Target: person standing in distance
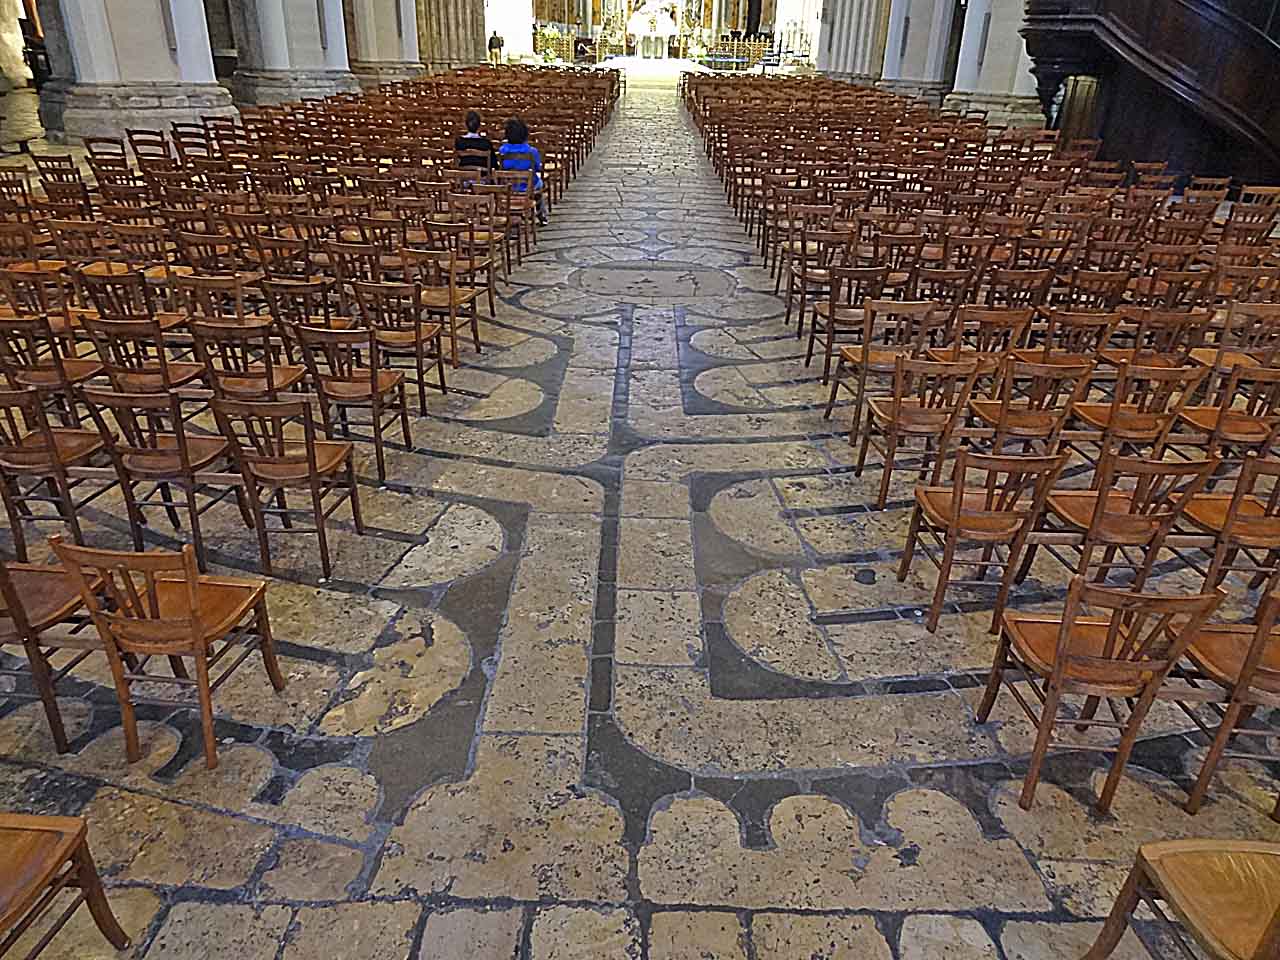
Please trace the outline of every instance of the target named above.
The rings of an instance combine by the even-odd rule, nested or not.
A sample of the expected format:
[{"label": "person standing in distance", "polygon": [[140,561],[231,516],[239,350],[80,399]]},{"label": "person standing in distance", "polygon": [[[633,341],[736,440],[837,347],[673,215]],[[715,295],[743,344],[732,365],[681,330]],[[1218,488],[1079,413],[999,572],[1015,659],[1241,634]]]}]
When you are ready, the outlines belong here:
[{"label": "person standing in distance", "polygon": [[502,62],[502,52],[505,42],[495,29],[488,41],[487,47],[489,56],[490,64],[497,65]]}]

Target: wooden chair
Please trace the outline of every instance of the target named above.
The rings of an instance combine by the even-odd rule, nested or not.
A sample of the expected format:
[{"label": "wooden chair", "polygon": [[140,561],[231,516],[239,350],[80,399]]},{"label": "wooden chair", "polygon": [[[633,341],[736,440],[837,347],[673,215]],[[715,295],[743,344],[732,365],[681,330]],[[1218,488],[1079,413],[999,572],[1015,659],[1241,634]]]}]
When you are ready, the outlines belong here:
[{"label": "wooden chair", "polygon": [[1073,312],[1053,310],[1049,314],[1041,346],[1017,349],[1013,354],[1020,360],[1043,364],[1060,363],[1070,365],[1096,362],[1098,354],[1108,342],[1122,319],[1113,312]]},{"label": "wooden chair", "polygon": [[290,339],[299,346],[320,403],[326,437],[333,438],[339,423],[345,439],[351,437],[347,411],[353,408],[370,410],[370,421],[356,426],[368,426],[372,434],[379,480],[386,481],[384,434],[399,421],[405,447],[410,450],[412,446],[403,372],[386,369],[380,361],[381,349],[374,328],[329,329],[302,323],[287,324]]},{"label": "wooden chair", "polygon": [[[1193,957],[1187,936],[1213,960],[1270,960],[1280,955],[1280,845],[1261,842],[1193,839],[1150,843],[1140,846],[1132,869],[1099,936],[1083,960],[1106,960],[1119,944],[1138,905],[1146,904],[1160,921],[1162,928],[1172,935],[1185,956]],[[1161,905],[1174,915],[1182,929],[1175,926]]]},{"label": "wooden chair", "polygon": [[[1195,494],[1199,493],[1218,465],[1217,459],[1175,462],[1154,461],[1147,457],[1120,457],[1114,450],[1103,452],[1089,489],[1059,489],[1050,492],[1036,531],[1031,536],[1016,582],[1021,582],[1028,573],[1040,539],[1050,544],[1055,532],[1079,538],[1081,553],[1073,571],[1082,576],[1095,569],[1099,583],[1115,568],[1134,568],[1133,588],[1141,589],[1165,540]],[[1101,548],[1104,558],[1095,564],[1094,553]],[[1129,551],[1139,551],[1139,557],[1131,556]],[[1118,552],[1123,560],[1115,562]]]},{"label": "wooden chair", "polygon": [[[158,551],[135,553],[68,545],[56,536],[50,541],[65,569],[76,582],[106,650],[121,711],[128,760],[135,763],[141,755],[132,690],[133,683],[169,684],[184,688],[195,687],[203,734],[206,765],[210,770],[218,766],[211,694],[256,650],[261,654],[270,682],[277,692],[284,688],[285,680],[278,667],[266,606],[266,583],[262,581],[199,574],[193,547],[185,544],[180,552]],[[157,656],[194,661],[195,677],[182,676],[187,670],[176,666],[173,678],[147,672],[148,661]],[[210,670],[239,648],[244,648],[217,678],[210,679]],[[169,701],[172,705],[187,707],[190,701]]]},{"label": "wooden chair", "polygon": [[[117,474],[125,503],[135,551],[144,549],[143,531],[147,524],[143,509],[162,507],[175,530],[181,530],[178,508],[171,487],[177,487],[182,493],[196,555],[201,570],[207,570],[207,557],[199,517],[232,492],[240,499],[240,491],[232,485],[218,490],[198,478],[197,473],[227,471],[230,453],[226,438],[189,431],[183,419],[182,400],[178,393],[122,393],[110,390],[85,388],[82,395]],[[241,512],[248,526],[250,518],[241,499]],[[150,485],[150,490],[139,497],[138,485]],[[198,496],[207,501],[199,505]]]},{"label": "wooden chair", "polygon": [[[810,331],[805,362],[806,367],[810,364],[818,336],[822,337],[824,356],[822,384],[829,384],[836,341],[842,333],[860,337],[863,332],[866,303],[880,299],[888,276],[888,266],[850,267],[832,262],[824,268],[824,275],[819,275],[827,287],[828,297],[814,304],[810,324]],[[803,324],[805,298],[809,281],[807,260],[802,260],[798,266],[806,273],[800,278],[801,320]]]},{"label": "wooden chair", "polygon": [[1034,451],[1044,455],[1057,454],[1060,435],[1069,417],[1084,398],[1089,388],[1093,365],[1086,363],[1073,365],[1029,363],[1010,355],[1001,364],[991,397],[970,399],[969,408],[977,422],[994,431],[990,449],[996,457],[1005,454],[1008,443],[1021,444],[1024,455]]},{"label": "wooden chair", "polygon": [[[309,533],[317,534],[323,578],[327,580],[333,572],[325,525],[327,520],[342,503],[349,500],[357,533],[364,534],[353,463],[353,446],[351,442],[317,439],[310,405],[303,400],[247,402],[217,398],[211,403],[216,419],[240,471],[257,538],[264,574],[272,575],[268,532]],[[287,490],[306,490],[311,500],[308,508],[289,508],[287,501]],[[294,527],[294,517],[310,517],[313,527]],[[266,517],[278,517],[282,527],[269,532]]]},{"label": "wooden chair", "polygon": [[[1255,452],[1265,457],[1272,452],[1280,435],[1280,369],[1239,364],[1233,367],[1220,389],[1217,405],[1183,405],[1178,416],[1180,432],[1173,438],[1175,443],[1196,446],[1228,463],[1239,463],[1248,452]],[[1206,379],[1210,371],[1203,367]]]},{"label": "wooden chair", "polygon": [[123,264],[113,264],[110,272],[78,273],[74,275],[78,284],[84,291],[94,310],[94,315],[101,319],[127,321],[155,320],[163,333],[176,329],[187,323],[185,314],[159,310],[152,287],[145,273]]},{"label": "wooden chair", "polygon": [[942,362],[912,359],[900,354],[896,356],[891,395],[868,398],[866,420],[854,476],[861,476],[869,448],[874,446],[882,457],[882,477],[876,506],[882,510],[887,502],[890,483],[900,445],[912,439],[924,441],[920,473],[925,474],[930,454],[934,460],[930,484],[937,484],[950,449],[953,434],[965,415],[977,372],[977,361]]},{"label": "wooden chair", "polygon": [[1248,573],[1251,577],[1250,590],[1265,585],[1268,590],[1275,589],[1277,575],[1280,571],[1280,462],[1248,453],[1230,493],[1200,492],[1191,497],[1183,515],[1193,527],[1213,535],[1215,542],[1212,559],[1206,573],[1207,588],[1217,587],[1230,572]]},{"label": "wooden chair", "polygon": [[1208,372],[1203,368],[1194,366],[1180,367],[1144,367],[1121,363],[1110,401],[1078,402],[1073,406],[1073,417],[1081,427],[1084,442],[1094,443],[1103,451],[1115,449],[1130,453],[1149,450],[1152,459],[1162,459],[1171,432]]},{"label": "wooden chair", "polygon": [[[841,348],[824,417],[829,420],[840,388],[848,389],[854,396],[850,443],[856,445],[861,427],[868,380],[872,375],[885,377],[894,375],[896,358],[900,355],[921,357],[933,333],[941,329],[946,318],[933,301],[906,302],[887,300],[869,300],[864,302],[861,343]],[[851,372],[850,377],[841,375],[847,366]]]},{"label": "wooden chair", "polygon": [[964,304],[957,312],[951,328],[949,345],[929,347],[926,352],[929,359],[953,362],[966,359],[978,360],[980,379],[995,375],[1010,352],[1024,345],[1035,314],[1033,309],[990,308]]},{"label": "wooden chair", "polygon": [[[66,753],[70,748],[57,701],[57,684],[86,659],[103,648],[92,630],[86,633],[79,629],[88,623],[77,586],[59,566],[0,562],[0,601],[4,602],[0,615],[0,650],[7,646],[23,646],[32,684],[43,706],[55,746],[59,753]],[[55,668],[50,658],[58,650],[71,650],[70,658]],[[23,670],[0,668],[0,676],[22,677]]]},{"label": "wooden chair", "polygon": [[135,319],[84,318],[83,324],[115,389],[123,393],[167,393],[204,379],[203,364],[171,359],[164,343],[164,329],[158,319],[142,316]]},{"label": "wooden chair", "polygon": [[218,398],[246,400],[276,400],[299,385],[306,376],[306,367],[282,362],[278,359],[279,347],[271,338],[276,325],[269,317],[250,317],[241,322],[222,320],[192,320],[189,325],[196,355],[205,368],[205,378]]},{"label": "wooden chair", "polygon": [[[441,317],[443,324],[443,334],[449,337],[451,344],[451,363],[455,367],[459,366],[458,329],[463,322],[469,322],[474,346],[478,354],[482,351],[476,305],[481,293],[480,287],[459,283],[468,271],[460,262],[456,251],[452,249],[438,250],[405,247],[401,252],[405,274],[405,280],[420,285],[422,304],[428,315]],[[440,384],[442,392],[448,392],[442,372]]]},{"label": "wooden chair", "polygon": [[[114,485],[103,484],[78,501],[75,496],[76,489],[93,481],[71,478],[69,468],[87,465],[105,448],[97,430],[50,428],[39,393],[34,388],[15,391],[0,391],[0,489],[14,540],[14,549],[18,559],[25,562],[28,558],[25,531],[26,523],[55,520],[68,525],[78,543],[83,540],[77,511]],[[39,515],[32,512],[31,506],[37,503],[52,504],[57,516]]]},{"label": "wooden chair", "polygon": [[[1280,707],[1280,636],[1275,631],[1280,608],[1280,596],[1269,588],[1259,604],[1255,623],[1206,623],[1190,642],[1183,661],[1173,670],[1173,680],[1161,694],[1176,701],[1211,743],[1184,808],[1193,815],[1200,809],[1217,768],[1224,757],[1272,763],[1276,760],[1275,750],[1269,750],[1274,734],[1268,726],[1250,726],[1248,722],[1256,710]],[[1215,730],[1194,707],[1205,706],[1219,719]],[[1246,740],[1258,746],[1249,750],[1233,749],[1233,744]],[[1271,816],[1280,823],[1280,797]]]},{"label": "wooden chair", "polygon": [[[1021,808],[1030,809],[1046,755],[1052,746],[1116,753],[1096,806],[1100,814],[1108,811],[1141,726],[1165,678],[1210,614],[1217,608],[1224,595],[1221,591],[1191,596],[1165,596],[1097,587],[1078,574],[1072,579],[1062,617],[1006,611],[1001,620],[1000,639],[985,694],[977,712],[977,723],[987,722],[1003,683],[1038,731],[1019,801]],[[1056,741],[1055,728],[1071,722],[1081,734],[1093,725],[1115,729],[1120,736],[1116,745]],[[1020,673],[1040,704],[1039,712],[1006,675],[1011,670]],[[1088,697],[1078,716],[1070,717],[1062,712],[1064,697],[1074,695]],[[1107,699],[1112,719],[1094,720],[1099,700]],[[1086,604],[1096,615],[1085,615]]]},{"label": "wooden chair", "polygon": [[10,388],[16,390],[31,388],[39,390],[43,396],[55,398],[66,426],[79,426],[79,419],[75,391],[78,386],[101,375],[105,368],[97,359],[77,357],[71,353],[74,343],[69,338],[55,336],[47,316],[38,314],[33,316],[13,318],[0,317],[0,367]]},{"label": "wooden chair", "polygon": [[59,893],[67,888],[79,891],[27,955],[28,960],[34,960],[49,944],[82,904],[86,904],[99,931],[115,950],[123,951],[131,946],[130,938],[121,928],[111,910],[88,846],[86,821],[80,818],[40,816],[0,813],[0,956],[7,954],[27,931],[48,913]]},{"label": "wooden chair", "polygon": [[1207,387],[1210,392],[1237,366],[1256,367],[1269,365],[1280,342],[1280,304],[1234,302],[1230,306],[1218,334],[1218,344],[1194,348],[1190,354],[1191,361],[1206,367],[1212,372]]},{"label": "wooden chair", "polygon": [[[992,633],[998,628],[1027,535],[1043,507],[1044,501],[1066,462],[1066,455],[1031,457],[988,456],[961,449],[957,453],[949,486],[920,485],[915,488],[915,504],[898,573],[899,582],[906,581],[917,546],[938,569],[937,585],[924,626],[930,633],[935,632],[949,584],[985,584],[988,568],[1003,569],[994,609]],[[977,566],[975,580],[951,580],[954,564]],[[960,549],[981,547],[981,557],[968,560],[957,555]],[[940,557],[923,541],[926,536],[941,553]]]},{"label": "wooden chair", "polygon": [[1201,344],[1211,319],[1211,314],[1206,310],[1187,311],[1142,307],[1129,307],[1120,309],[1121,324],[1111,334],[1112,341],[1120,338],[1123,345],[1132,342],[1132,346],[1105,346],[1097,352],[1097,362],[1114,367],[1127,363],[1137,366],[1179,367],[1188,364],[1191,350]]},{"label": "wooden chair", "polygon": [[358,317],[374,330],[382,355],[389,358],[409,357],[413,360],[420,413],[426,417],[426,370],[429,358],[434,358],[438,374],[438,387],[442,393],[446,393],[442,324],[428,321],[423,288],[418,283],[369,283],[357,281],[350,284],[355,300]]}]

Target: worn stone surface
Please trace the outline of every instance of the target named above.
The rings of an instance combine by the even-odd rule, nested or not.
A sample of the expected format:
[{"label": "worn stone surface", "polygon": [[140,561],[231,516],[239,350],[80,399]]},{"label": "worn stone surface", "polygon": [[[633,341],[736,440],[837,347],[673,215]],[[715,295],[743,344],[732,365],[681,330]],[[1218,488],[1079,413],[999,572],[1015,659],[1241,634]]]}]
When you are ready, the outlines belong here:
[{"label": "worn stone surface", "polygon": [[269,906],[259,909],[249,906],[191,903],[180,903],[171,908],[163,926],[155,937],[148,954],[175,960],[201,960],[213,956],[231,956],[254,960],[271,960],[277,955],[278,945],[290,922],[292,911],[284,906]]},{"label": "worn stone surface", "polygon": [[649,957],[653,960],[746,960],[746,933],[738,916],[731,913],[715,912],[665,911],[656,913],[652,916],[649,934]]},{"label": "worn stone surface", "polygon": [[758,960],[787,960],[804,957],[810,960],[889,960],[892,956],[887,943],[870,918],[760,913],[752,919],[752,934]]},{"label": "worn stone surface", "polygon": [[354,960],[404,960],[409,959],[413,930],[422,912],[418,904],[403,902],[399,903],[347,903],[325,908],[304,908],[298,911],[295,921],[296,927],[291,934],[283,955],[286,960],[294,960],[325,955],[340,956]]},{"label": "worn stone surface", "polygon": [[306,838],[284,841],[278,850],[275,865],[263,875],[259,892],[267,899],[292,901],[341,900],[347,896],[348,887],[361,871],[364,858],[358,849]]},{"label": "worn stone surface", "polygon": [[994,944],[982,926],[975,920],[960,917],[931,915],[915,915],[906,918],[901,932],[900,955],[904,960],[994,960],[998,956]]},{"label": "worn stone surface", "polygon": [[450,960],[464,956],[482,960],[516,960],[523,920],[520,911],[495,909],[484,910],[456,909],[432,913],[427,919],[418,960]]},{"label": "worn stone surface", "polygon": [[634,916],[622,909],[578,909],[567,907],[552,907],[538,911],[532,926],[530,960],[634,960],[640,955],[639,928]]}]

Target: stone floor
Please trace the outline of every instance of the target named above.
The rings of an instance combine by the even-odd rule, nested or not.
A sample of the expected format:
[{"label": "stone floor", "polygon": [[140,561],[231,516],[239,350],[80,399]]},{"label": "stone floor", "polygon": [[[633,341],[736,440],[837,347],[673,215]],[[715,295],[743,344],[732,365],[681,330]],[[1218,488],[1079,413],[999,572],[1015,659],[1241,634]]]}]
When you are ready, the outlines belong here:
[{"label": "stone floor", "polygon": [[[932,637],[919,624],[934,576],[925,566],[896,582],[912,477],[895,476],[888,509],[871,509],[879,468],[854,478],[844,421],[821,419],[822,390],[782,321],[783,304],[729,209],[670,82],[632,87],[532,258],[504,285],[497,320],[483,324],[485,350],[453,375],[454,391],[414,424],[414,449],[390,452],[390,485],[361,489],[369,537],[339,522],[335,578],[321,584],[311,540],[278,541],[280,573],[268,595],[290,685],[278,696],[252,663],[218,696],[221,766],[205,770],[190,713],[146,712],[144,760],[129,767],[101,663],[65,704],[74,752],[58,757],[34,705],[0,705],[0,809],[83,814],[116,910],[145,958],[419,958],[815,960],[841,958],[1079,958],[1109,906],[1140,841],[1185,836],[1280,838],[1267,814],[1279,783],[1259,767],[1229,764],[1197,818],[1179,808],[1203,747],[1174,710],[1156,714],[1108,818],[1090,812],[1101,756],[1053,756],[1032,812],[1015,803],[1032,731],[1003,697],[992,724],[974,723],[976,693],[992,655],[989,594],[960,595]],[[257,547],[230,506],[208,514],[217,569],[254,571]],[[81,914],[45,955],[82,960],[113,956]],[[1065,568],[1045,557],[1016,599],[1022,605],[1060,601]],[[124,543],[123,512],[104,500],[87,532],[92,543]],[[1146,956],[1132,935],[1116,956]],[[156,525],[153,542],[172,545],[169,529]]]}]

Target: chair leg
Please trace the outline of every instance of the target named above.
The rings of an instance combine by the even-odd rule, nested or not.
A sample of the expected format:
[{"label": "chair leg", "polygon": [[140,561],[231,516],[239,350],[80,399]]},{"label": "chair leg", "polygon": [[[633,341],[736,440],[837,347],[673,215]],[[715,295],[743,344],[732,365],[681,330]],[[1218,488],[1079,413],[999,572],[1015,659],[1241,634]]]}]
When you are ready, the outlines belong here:
[{"label": "chair leg", "polygon": [[195,498],[195,492],[192,486],[188,484],[183,485],[191,529],[192,540],[199,570],[203,573],[207,571],[207,562],[204,543],[199,518],[199,513]]},{"label": "chair leg", "polygon": [[1041,772],[1041,768],[1051,742],[1053,726],[1061,696],[1057,688],[1050,686],[1042,708],[1035,746],[1028,762],[1028,766],[1019,800],[1019,806],[1026,811],[1031,809]]},{"label": "chair leg", "polygon": [[121,487],[122,495],[125,502],[127,518],[129,522],[130,532],[134,550],[140,552],[144,550],[143,531],[145,521],[134,494],[133,483],[129,481],[121,481]]},{"label": "chair leg", "polygon": [[85,902],[97,927],[102,934],[116,950],[126,950],[131,944],[130,938],[120,926],[109,905],[86,840],[79,844],[72,856],[75,865],[76,877],[76,884],[84,894]]},{"label": "chair leg", "polygon": [[405,391],[403,383],[400,383],[399,390],[400,420],[404,445],[408,449],[412,449],[412,442],[410,426],[407,408],[407,403]]},{"label": "chair leg", "polygon": [[833,375],[830,380],[830,392],[828,401],[824,411],[824,419],[829,420],[832,414],[838,391],[841,381],[840,375],[843,364],[843,357],[837,358],[836,367]]},{"label": "chair leg", "polygon": [[1185,805],[1186,812],[1196,814],[1202,804],[1217,767],[1229,741],[1241,719],[1243,705],[1237,701],[1233,701],[1225,712],[1215,737],[1207,753],[1197,780],[1190,793]]},{"label": "chair leg", "polygon": [[260,557],[264,575],[272,576],[272,569],[266,525],[265,516],[262,505],[256,485],[252,485],[248,488],[247,496],[252,514],[254,527],[259,545]]},{"label": "chair leg", "polygon": [[217,745],[214,727],[211,692],[207,656],[201,651],[195,658],[195,668],[206,765],[207,769],[216,769],[218,762],[216,749]]},{"label": "chair leg", "polygon": [[260,650],[269,679],[274,689],[278,692],[284,689],[286,685],[286,681],[279,666],[267,610],[265,595],[257,604],[255,610],[255,627],[260,639]]},{"label": "chair leg", "polygon": [[328,544],[323,511],[322,498],[317,481],[313,479],[310,493],[312,501],[314,521],[322,567],[322,579],[326,581],[330,579],[332,574],[332,564]]},{"label": "chair leg", "polygon": [[[886,438],[885,454],[877,506],[878,509],[884,509],[886,505],[893,473],[899,441],[897,434],[891,431]],[[860,459],[860,468],[870,439],[872,427],[872,414],[868,410],[868,415],[862,449],[863,455]]]},{"label": "chair leg", "polygon": [[1116,754],[1096,806],[1098,813],[1108,813],[1143,722],[1154,700],[1158,684],[1150,683],[1134,705],[1128,722],[1121,736]]},{"label": "chair leg", "polygon": [[1008,663],[1009,643],[1007,636],[1001,631],[993,664],[983,698],[976,713],[976,723],[986,723],[995,704]]},{"label": "chair leg", "polygon": [[354,470],[353,458],[349,457],[346,465],[347,481],[354,526],[358,535],[364,535],[365,531],[358,495],[358,487]]},{"label": "chair leg", "polygon": [[420,415],[426,417],[427,409],[425,389],[425,361],[424,354],[425,344],[418,341],[415,351],[415,362],[417,378],[417,387],[419,403]]},{"label": "chair leg", "polygon": [[66,753],[70,749],[64,726],[56,699],[56,691],[49,664],[39,646],[38,640],[26,640],[24,644],[32,675],[33,682],[43,705],[57,753]]},{"label": "chair leg", "polygon": [[956,537],[948,532],[934,594],[926,621],[926,629],[930,634],[936,631],[953,563],[956,546]]},{"label": "chair leg", "polygon": [[0,484],[0,492],[8,518],[14,543],[15,556],[19,562],[28,562],[28,556],[23,517],[17,506],[14,491],[16,480],[11,477],[5,477]]},{"label": "chair leg", "polygon": [[923,513],[918,503],[913,510],[902,558],[897,573],[897,582],[904,582],[908,574],[913,558],[923,518]]},{"label": "chair leg", "polygon": [[108,651],[108,656],[121,714],[121,723],[125,737],[126,755],[128,763],[133,763],[140,759],[140,749],[135,710],[131,700],[129,684],[124,675],[123,665],[118,655],[112,649]]},{"label": "chair leg", "polygon": [[1140,899],[1139,891],[1142,878],[1142,868],[1136,863],[1118,895],[1113,907],[1096,940],[1082,960],[1103,960],[1110,957],[1127,931],[1129,919],[1138,906]]}]

